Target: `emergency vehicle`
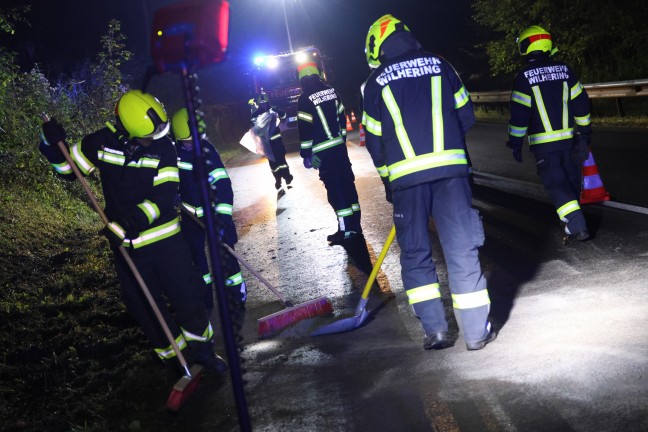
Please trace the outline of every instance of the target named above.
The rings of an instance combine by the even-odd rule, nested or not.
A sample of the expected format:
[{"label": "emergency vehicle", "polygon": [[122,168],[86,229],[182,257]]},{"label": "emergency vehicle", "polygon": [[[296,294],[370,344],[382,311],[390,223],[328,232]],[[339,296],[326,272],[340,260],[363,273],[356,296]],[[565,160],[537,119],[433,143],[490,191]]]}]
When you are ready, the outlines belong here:
[{"label": "emergency vehicle", "polygon": [[276,106],[286,112],[286,119],[280,125],[282,133],[286,132],[290,135],[296,134],[297,128],[297,101],[302,91],[297,75],[297,65],[307,62],[315,62],[322,74],[322,78],[326,80],[326,71],[321,53],[316,47],[311,46],[291,52],[274,55],[259,56],[254,59],[254,66],[252,72],[253,90],[256,95],[263,90],[268,94],[271,106]]}]

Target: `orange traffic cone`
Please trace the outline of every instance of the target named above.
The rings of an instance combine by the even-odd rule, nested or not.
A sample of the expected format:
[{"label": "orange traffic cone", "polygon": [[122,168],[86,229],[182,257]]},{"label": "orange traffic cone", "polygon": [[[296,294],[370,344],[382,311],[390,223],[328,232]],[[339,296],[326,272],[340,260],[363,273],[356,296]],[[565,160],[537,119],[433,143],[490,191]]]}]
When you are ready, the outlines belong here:
[{"label": "orange traffic cone", "polygon": [[592,153],[590,149],[588,159],[583,163],[582,170],[582,186],[581,191],[580,204],[587,204],[610,200],[610,196],[604,186],[599,174],[599,172]]},{"label": "orange traffic cone", "polygon": [[351,123],[348,115],[346,115],[346,130],[348,131],[352,131],[353,129],[353,127]]},{"label": "orange traffic cone", "polygon": [[356,117],[353,111],[351,113],[351,121],[352,123],[356,123],[357,121]]},{"label": "orange traffic cone", "polygon": [[364,146],[366,145],[365,138],[365,132],[363,127],[361,123],[359,126],[359,144],[360,146]]}]

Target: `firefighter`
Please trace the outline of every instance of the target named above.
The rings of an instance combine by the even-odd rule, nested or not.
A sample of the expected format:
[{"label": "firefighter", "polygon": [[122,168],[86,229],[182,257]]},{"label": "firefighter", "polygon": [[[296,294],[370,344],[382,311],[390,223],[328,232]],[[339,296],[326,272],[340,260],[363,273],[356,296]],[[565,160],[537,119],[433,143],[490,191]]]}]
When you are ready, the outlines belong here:
[{"label": "firefighter", "polygon": [[588,158],[591,129],[588,96],[573,70],[563,62],[555,60],[552,56],[557,50],[552,43],[551,35],[541,27],[534,25],[523,30],[517,40],[519,51],[528,61],[515,77],[511,97],[507,147],[511,149],[515,160],[522,163],[523,138],[527,135],[530,148],[536,159],[537,172],[554,205],[563,224],[566,235],[563,243],[570,244],[585,241],[590,237],[584,215],[578,203],[581,184],[581,165]]},{"label": "firefighter", "polygon": [[484,230],[478,213],[471,205],[472,195],[468,177],[469,173],[464,141],[465,134],[475,121],[471,100],[454,68],[443,58],[421,50],[421,46],[403,22],[391,15],[384,15],[371,25],[366,38],[366,57],[370,67],[375,68],[364,88],[364,123],[366,130],[366,145],[386,189],[391,190],[394,223],[401,252],[402,281],[409,301],[425,332],[423,347],[427,349],[442,349],[454,345],[454,339],[448,335],[448,326],[441,297],[439,278],[432,257],[429,217],[433,218],[446,262],[453,305],[468,350],[480,350],[497,336],[488,319],[490,301],[477,250],[484,243]]},{"label": "firefighter", "polygon": [[[206,239],[204,209],[202,203],[201,185],[194,169],[195,156],[187,108],[182,108],[173,115],[171,124],[173,134],[177,142],[178,164],[180,179],[179,191],[183,210],[195,216],[202,222],[202,226],[190,217],[182,217],[181,222],[182,230],[190,245],[192,258],[200,271],[204,281],[203,293],[201,297],[208,311],[214,309],[212,276],[209,269],[205,246]],[[202,118],[199,122],[200,144],[208,165],[208,180],[215,195],[217,203],[215,204],[216,222],[220,240],[233,249],[238,240],[236,228],[232,218],[233,210],[233,193],[231,181],[219,154],[207,137],[205,124]],[[246,286],[238,261],[225,250],[221,251],[222,263],[229,302],[236,307],[244,306],[247,296]]]},{"label": "firefighter", "polygon": [[254,128],[257,125],[257,121],[262,114],[267,113],[271,115],[267,133],[274,160],[268,157],[270,168],[275,180],[275,187],[278,191],[282,186],[282,178],[287,185],[291,185],[293,178],[286,160],[286,151],[280,131],[278,120],[282,120],[286,118],[286,112],[275,107],[270,107],[268,94],[262,91],[249,101],[251,112],[251,122]]},{"label": "firefighter", "polygon": [[[105,215],[111,223],[101,231],[109,240],[125,306],[141,327],[159,357],[173,370],[179,370],[176,354],[127,263],[117,249],[121,246],[125,248],[149,289],[179,348],[187,351],[187,360],[203,365],[209,371],[224,375],[228,366],[211,348],[213,330],[199,295],[202,284],[198,273],[192,262],[187,243],[182,236],[179,219],[174,204],[179,182],[176,151],[168,136],[169,122],[163,105],[152,95],[134,89],[123,94],[117,102],[115,124],[107,122],[105,127],[85,136],[81,142],[70,147],[70,155],[82,174],[88,175],[98,168],[105,202]],[[71,180],[75,179],[74,173],[56,143],[66,140],[66,131],[54,118],[43,124],[39,149],[52,165],[59,176]],[[169,305],[178,321],[173,318]]]},{"label": "firefighter", "polygon": [[339,244],[358,237],[362,234],[360,206],[353,173],[346,146],[346,119],[345,108],[339,95],[334,89],[323,82],[317,65],[311,61],[298,66],[298,75],[303,92],[298,99],[298,129],[301,146],[300,154],[307,169],[313,168],[319,170],[319,177],[326,189],[328,201],[335,213],[338,223],[338,230],[326,238],[330,244]]}]

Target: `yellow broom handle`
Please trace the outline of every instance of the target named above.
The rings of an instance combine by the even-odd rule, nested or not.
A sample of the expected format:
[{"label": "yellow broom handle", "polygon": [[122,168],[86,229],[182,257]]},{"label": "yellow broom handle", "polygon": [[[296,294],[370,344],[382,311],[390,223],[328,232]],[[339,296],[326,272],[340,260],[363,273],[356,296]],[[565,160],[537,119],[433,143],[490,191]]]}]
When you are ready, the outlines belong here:
[{"label": "yellow broom handle", "polygon": [[371,288],[375,280],[384,259],[395,237],[396,233],[395,225],[392,225],[390,232],[386,241],[372,269],[372,271],[368,279],[363,292],[361,296],[363,299],[367,299]]}]

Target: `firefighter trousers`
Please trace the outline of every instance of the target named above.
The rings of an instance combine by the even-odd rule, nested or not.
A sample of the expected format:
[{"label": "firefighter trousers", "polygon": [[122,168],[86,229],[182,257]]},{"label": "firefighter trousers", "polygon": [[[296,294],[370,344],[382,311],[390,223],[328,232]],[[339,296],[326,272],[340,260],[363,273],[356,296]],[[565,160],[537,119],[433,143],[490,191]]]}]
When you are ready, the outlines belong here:
[{"label": "firefighter trousers", "polygon": [[[204,228],[200,226],[194,221],[189,218],[183,218],[181,224],[182,231],[190,247],[192,259],[196,266],[199,270],[204,282],[200,297],[208,311],[214,308],[213,280],[211,275],[206,245],[206,234]],[[244,302],[246,296],[245,287],[242,286],[243,280],[241,273],[241,269],[238,260],[225,250],[220,247],[219,252],[222,274],[226,286],[228,296],[237,302]],[[236,237],[235,226],[230,226],[224,227],[221,237],[221,241],[226,242],[233,250]]]},{"label": "firefighter trousers", "polygon": [[436,180],[393,192],[394,221],[401,253],[400,259],[403,284],[414,311],[421,322],[426,334],[449,331],[441,295],[439,279],[433,259],[431,234],[429,228],[429,218],[433,218],[446,262],[449,286],[452,296],[454,311],[467,343],[480,341],[486,336],[490,327],[488,320],[490,302],[478,255],[478,247],[482,246],[484,241],[483,225],[477,211],[471,206],[472,196],[468,176]]},{"label": "firefighter trousers", "polygon": [[319,177],[326,189],[328,202],[335,212],[338,220],[338,231],[353,231],[359,234],[362,233],[361,224],[361,215],[358,195],[355,185],[355,178],[348,155],[345,150],[337,159],[322,158],[322,162],[319,168]]},{"label": "firefighter trousers", "polygon": [[557,210],[560,219],[565,222],[568,233],[574,234],[587,230],[585,217],[578,203],[580,193],[581,177],[580,166],[574,163],[571,158],[571,149],[535,155],[537,172],[544,186]]},{"label": "firefighter trousers", "polygon": [[[198,272],[192,262],[188,245],[180,233],[135,250],[128,249],[129,255],[143,279],[178,345],[182,350],[187,342],[208,343],[213,333],[206,311],[200,297],[200,290],[203,285]],[[121,284],[122,298],[129,313],[138,323],[149,340],[162,358],[169,358],[175,355],[171,350],[171,345],[141,288],[120,252],[114,250],[114,259],[118,277]],[[172,318],[167,302],[178,320]]]}]

